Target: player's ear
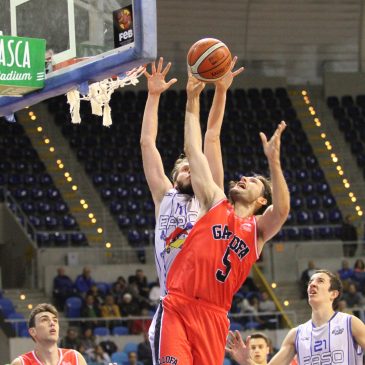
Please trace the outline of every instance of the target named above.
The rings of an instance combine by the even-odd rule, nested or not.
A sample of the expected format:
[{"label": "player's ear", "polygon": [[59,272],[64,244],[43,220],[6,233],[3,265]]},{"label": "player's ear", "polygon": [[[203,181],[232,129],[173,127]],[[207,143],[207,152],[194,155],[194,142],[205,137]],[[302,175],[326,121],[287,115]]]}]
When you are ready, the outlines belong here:
[{"label": "player's ear", "polygon": [[339,295],[339,291],[337,290],[333,290],[331,291],[332,295],[331,295],[334,301]]},{"label": "player's ear", "polygon": [[257,200],[258,203],[262,206],[263,206],[267,205],[268,201],[267,203],[267,199],[262,196],[260,196]]},{"label": "player's ear", "polygon": [[28,329],[28,332],[33,339],[36,335],[36,329],[33,327],[32,327]]},{"label": "player's ear", "polygon": [[258,199],[258,202],[262,205],[267,205],[267,199],[262,196],[261,195]]}]

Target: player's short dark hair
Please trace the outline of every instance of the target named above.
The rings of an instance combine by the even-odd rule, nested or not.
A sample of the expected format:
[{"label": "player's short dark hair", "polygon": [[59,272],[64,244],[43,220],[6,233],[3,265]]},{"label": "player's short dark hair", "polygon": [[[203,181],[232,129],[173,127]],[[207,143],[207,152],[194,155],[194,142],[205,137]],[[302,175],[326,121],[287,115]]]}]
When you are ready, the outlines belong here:
[{"label": "player's short dark hair", "polygon": [[[254,212],[255,215],[262,215],[265,211],[272,203],[272,186],[270,180],[262,175],[256,174],[251,175],[261,181],[263,185],[262,196],[267,200],[267,204],[263,205]],[[229,184],[229,190],[235,186],[237,182],[238,181],[230,181]]]},{"label": "player's short dark hair", "polygon": [[272,204],[272,185],[269,179],[265,177],[262,175],[258,175],[254,174],[254,177],[261,181],[263,184],[262,196],[267,200],[267,204],[260,207],[255,213],[256,215],[260,215],[264,213],[267,208]]},{"label": "player's short dark hair", "polygon": [[51,304],[47,303],[40,303],[42,304],[38,304],[31,312],[29,316],[28,323],[28,328],[29,328],[35,327],[35,318],[37,314],[44,312],[49,312],[56,316],[58,319],[58,312],[56,308]]},{"label": "player's short dark hair", "polygon": [[335,311],[338,307],[338,304],[341,299],[343,292],[343,286],[341,281],[338,277],[338,276],[328,270],[321,269],[315,271],[314,274],[321,273],[323,273],[327,275],[330,279],[330,286],[329,291],[333,291],[336,290],[340,293],[339,294],[334,300],[332,304],[332,307]]},{"label": "player's short dark hair", "polygon": [[175,162],[172,170],[170,176],[173,183],[176,181],[177,173],[179,168],[182,163],[188,162],[188,160],[184,153],[182,153]]},{"label": "player's short dark hair", "polygon": [[266,343],[269,348],[271,346],[271,342],[268,337],[264,334],[260,332],[255,332],[250,335],[250,339],[260,339],[260,338],[264,340]]}]

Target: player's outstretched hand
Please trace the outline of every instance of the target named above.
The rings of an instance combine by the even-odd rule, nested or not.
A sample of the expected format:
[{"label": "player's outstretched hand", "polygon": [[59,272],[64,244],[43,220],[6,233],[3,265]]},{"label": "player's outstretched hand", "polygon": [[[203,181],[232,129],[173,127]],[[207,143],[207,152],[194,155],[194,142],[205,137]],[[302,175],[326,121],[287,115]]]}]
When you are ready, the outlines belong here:
[{"label": "player's outstretched hand", "polygon": [[237,56],[235,56],[232,61],[230,70],[225,74],[222,78],[215,82],[216,88],[225,91],[227,91],[231,85],[233,81],[233,80],[236,76],[244,71],[244,67],[241,67],[234,71],[233,70],[237,61]]},{"label": "player's outstretched hand", "polygon": [[283,121],[281,121],[278,126],[272,137],[271,137],[269,141],[268,142],[266,135],[260,131],[260,135],[264,151],[265,154],[269,162],[270,161],[280,161],[280,152],[281,136],[286,127],[286,123]]},{"label": "player's outstretched hand", "polygon": [[194,77],[190,71],[188,73],[188,80],[186,88],[187,94],[187,98],[189,99],[198,97],[204,88],[205,87],[205,83],[201,81]]},{"label": "player's outstretched hand", "polygon": [[243,341],[239,331],[233,331],[235,332],[229,331],[229,334],[226,347],[225,349],[232,359],[236,361],[240,365],[255,365],[255,364],[250,357],[250,353],[249,346],[250,337],[247,337],[245,345],[244,341]]},{"label": "player's outstretched hand", "polygon": [[157,69],[155,62],[151,63],[151,74],[146,70],[144,73],[147,79],[148,85],[148,90],[150,94],[155,94],[159,95],[166,90],[173,84],[177,82],[176,78],[171,79],[170,81],[166,82],[165,78],[171,67],[171,62],[167,63],[167,65],[163,68],[163,57],[160,57],[158,62]]}]

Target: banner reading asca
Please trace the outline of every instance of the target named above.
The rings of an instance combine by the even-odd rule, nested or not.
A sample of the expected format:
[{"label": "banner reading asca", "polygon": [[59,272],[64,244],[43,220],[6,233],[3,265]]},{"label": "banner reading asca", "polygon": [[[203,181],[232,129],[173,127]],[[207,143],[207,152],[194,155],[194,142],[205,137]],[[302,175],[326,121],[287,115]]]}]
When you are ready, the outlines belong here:
[{"label": "banner reading asca", "polygon": [[15,96],[19,96],[44,87],[45,73],[45,51],[46,41],[42,39],[8,36],[0,36],[0,95]]}]

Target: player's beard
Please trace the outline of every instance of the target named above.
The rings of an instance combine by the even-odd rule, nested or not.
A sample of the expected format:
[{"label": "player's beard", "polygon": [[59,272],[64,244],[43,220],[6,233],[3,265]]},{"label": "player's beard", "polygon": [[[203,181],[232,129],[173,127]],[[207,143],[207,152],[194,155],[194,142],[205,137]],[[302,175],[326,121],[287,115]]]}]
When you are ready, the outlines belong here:
[{"label": "player's beard", "polygon": [[234,203],[235,202],[238,200],[239,196],[239,192],[236,190],[235,189],[234,185],[229,191],[228,193],[230,201]]},{"label": "player's beard", "polygon": [[186,194],[192,196],[194,195],[193,189],[191,183],[187,184],[184,185],[183,183],[179,182],[178,181],[176,186],[178,191],[182,194]]}]

